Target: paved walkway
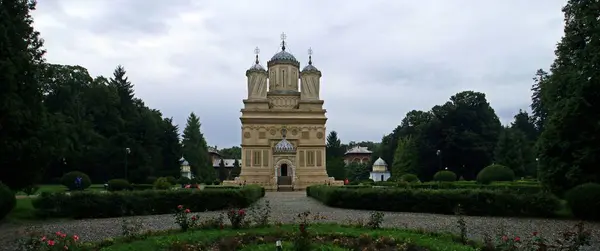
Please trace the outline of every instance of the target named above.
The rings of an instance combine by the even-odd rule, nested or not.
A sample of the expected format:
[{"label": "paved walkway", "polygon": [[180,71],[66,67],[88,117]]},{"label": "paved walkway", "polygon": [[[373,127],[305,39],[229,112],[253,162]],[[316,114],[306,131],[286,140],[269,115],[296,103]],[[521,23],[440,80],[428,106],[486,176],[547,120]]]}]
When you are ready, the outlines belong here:
[{"label": "paved walkway", "polygon": [[[271,216],[272,221],[279,221],[284,223],[293,222],[296,215],[305,211],[317,212],[327,217],[324,221],[346,223],[350,219],[367,218],[371,211],[352,210],[327,207],[313,199],[306,197],[305,192],[268,192],[263,200],[267,200],[271,203],[272,212]],[[549,219],[507,218],[489,217],[474,217],[470,216],[465,218],[468,228],[470,238],[481,239],[484,233],[492,233],[498,229],[503,227],[511,233],[521,236],[527,236],[536,231],[545,236],[555,235],[563,229],[575,225],[578,221]],[[83,240],[93,241],[121,235],[122,227],[122,218],[109,218],[107,219],[94,219],[39,223],[34,226],[39,229],[52,232],[59,231],[79,234]],[[457,223],[458,218],[454,216],[413,213],[385,212],[383,227],[400,227],[433,231],[442,231],[458,233]],[[172,215],[153,215],[149,216],[128,217],[141,223],[144,229],[162,229],[177,228]],[[18,227],[2,226],[0,232],[1,244],[15,238],[25,227]],[[594,237],[594,246],[584,250],[600,250],[600,223],[586,223],[587,228],[592,229]],[[200,214],[207,217],[216,216],[220,212],[205,212]],[[1,245],[0,250],[7,245]]]}]

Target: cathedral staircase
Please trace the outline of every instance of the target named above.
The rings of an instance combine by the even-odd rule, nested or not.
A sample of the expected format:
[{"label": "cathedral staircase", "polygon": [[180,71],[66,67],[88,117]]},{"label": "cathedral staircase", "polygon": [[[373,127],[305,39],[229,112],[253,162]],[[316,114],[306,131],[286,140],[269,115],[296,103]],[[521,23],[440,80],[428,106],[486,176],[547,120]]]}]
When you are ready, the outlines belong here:
[{"label": "cathedral staircase", "polygon": [[278,177],[277,186],[277,191],[283,192],[288,191],[292,191],[294,190],[292,184],[292,177],[290,176],[280,176]]}]

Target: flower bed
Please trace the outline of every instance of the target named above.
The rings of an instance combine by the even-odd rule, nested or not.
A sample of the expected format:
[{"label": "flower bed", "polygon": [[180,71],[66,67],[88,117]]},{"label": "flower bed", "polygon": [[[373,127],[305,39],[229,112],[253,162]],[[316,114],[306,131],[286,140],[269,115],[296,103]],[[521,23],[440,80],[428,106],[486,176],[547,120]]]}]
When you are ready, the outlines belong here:
[{"label": "flower bed", "polygon": [[32,201],[36,215],[43,217],[82,218],[98,218],[172,213],[174,208],[178,205],[184,205],[192,211],[210,211],[224,209],[230,207],[246,207],[264,196],[264,189],[258,186],[246,186],[240,189],[214,189],[204,190],[188,189],[166,190],[126,191],[108,193],[90,192],[52,193],[44,193]]},{"label": "flower bed", "polygon": [[352,189],[323,186],[312,186],[306,189],[307,195],[316,199],[329,206],[344,208],[388,211],[434,213],[443,214],[454,214],[459,207],[465,215],[506,216],[523,216],[546,217],[554,216],[560,208],[560,200],[550,193],[520,194],[507,191],[498,191],[478,189],[469,190],[465,189],[439,189],[435,190],[421,189],[406,189],[398,188],[380,189],[374,188]]},{"label": "flower bed", "polygon": [[[255,203],[249,210],[231,208],[227,213],[230,225],[226,227],[223,213],[217,218],[201,219],[182,205],[177,206],[174,218],[180,229],[162,231],[129,233],[123,237],[94,243],[79,243],[79,236],[58,232],[54,234],[30,233],[19,242],[19,250],[28,251],[74,250],[81,251],[169,250],[173,251],[198,250],[296,250],[300,251],[317,250],[387,250],[440,251],[444,250],[463,251],[481,250],[488,251],[550,251],[577,250],[589,244],[590,232],[584,228],[584,224],[578,224],[574,230],[570,229],[560,234],[561,238],[550,241],[535,232],[526,237],[513,236],[503,233],[499,235],[485,235],[483,244],[466,238],[467,228],[462,219],[457,222],[461,232],[460,236],[411,230],[393,229],[382,229],[383,214],[375,211],[366,219],[358,219],[357,223],[345,226],[336,224],[314,224],[315,220],[325,219],[318,214],[312,214],[308,211],[298,214],[295,219],[296,223],[287,225],[269,223],[270,208],[267,201],[263,207]],[[363,220],[368,221],[363,225]]]}]

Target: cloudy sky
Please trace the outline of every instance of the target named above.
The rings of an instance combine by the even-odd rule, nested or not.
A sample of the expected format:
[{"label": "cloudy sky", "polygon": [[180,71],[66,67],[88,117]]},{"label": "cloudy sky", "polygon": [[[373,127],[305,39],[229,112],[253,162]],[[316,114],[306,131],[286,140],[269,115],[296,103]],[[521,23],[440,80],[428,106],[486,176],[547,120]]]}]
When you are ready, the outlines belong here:
[{"label": "cloudy sky", "polygon": [[363,1],[347,0],[262,1],[186,0],[41,0],[34,14],[36,25],[46,42],[47,59],[53,63],[85,66],[93,75],[109,76],[118,64],[124,65],[139,97],[151,107],[161,110],[166,117],[173,117],[182,128],[189,113],[194,112],[201,117],[202,128],[209,144],[226,147],[239,144],[241,135],[239,118],[246,87],[245,70],[253,64],[255,46],[260,48],[263,65],[279,48],[281,32],[286,32],[288,49],[301,61],[301,68],[307,63],[307,48],[312,47],[314,64],[323,72],[321,96],[325,101],[328,116],[327,129],[338,131],[343,142],[367,140],[378,141],[398,124],[406,112],[413,109],[429,110],[433,105],[444,103],[451,95],[464,90],[483,91],[503,122],[508,123],[519,109],[527,109],[530,102],[531,79],[537,68],[548,68],[554,58],[553,50],[562,33],[562,7],[566,0],[444,0],[396,1],[374,0]]}]

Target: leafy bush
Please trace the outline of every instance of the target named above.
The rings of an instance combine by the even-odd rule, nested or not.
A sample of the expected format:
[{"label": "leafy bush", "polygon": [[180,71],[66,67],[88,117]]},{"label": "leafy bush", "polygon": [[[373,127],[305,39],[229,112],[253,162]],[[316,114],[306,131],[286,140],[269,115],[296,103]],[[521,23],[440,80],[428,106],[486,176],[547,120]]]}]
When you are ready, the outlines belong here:
[{"label": "leafy bush", "polygon": [[259,186],[249,185],[239,189],[215,189],[207,190],[189,189],[167,190],[153,190],[103,193],[92,191],[71,192],[69,196],[65,193],[43,193],[32,201],[36,214],[42,217],[63,218],[67,217],[76,218],[101,218],[140,215],[165,214],[173,213],[178,204],[196,212],[220,210],[232,207],[245,208],[264,196],[264,189]]},{"label": "leafy bush", "polygon": [[153,185],[154,185],[154,189],[160,190],[164,190],[169,189],[173,186],[168,180],[166,177],[160,177],[155,181]]},{"label": "leafy bush", "polygon": [[0,182],[0,220],[4,219],[16,205],[16,200],[14,192],[7,186]]},{"label": "leafy bush", "polygon": [[174,185],[178,184],[177,181],[177,179],[175,177],[171,176],[167,176],[164,178],[166,178],[168,182],[172,185]]},{"label": "leafy bush", "polygon": [[414,174],[405,174],[400,177],[400,181],[405,182],[412,183],[416,183],[420,182],[419,178]]},{"label": "leafy bush", "polygon": [[[65,186],[70,190],[72,191],[77,190],[84,190],[91,186],[91,181],[88,175],[82,172],[78,171],[72,171],[72,172],[65,173],[61,179],[61,184]],[[79,180],[78,179],[80,178],[80,182],[78,182]]]},{"label": "leafy bush", "polygon": [[183,185],[190,184],[191,181],[192,180],[187,177],[183,176],[179,178],[177,182],[179,184]]},{"label": "leafy bush", "polygon": [[437,190],[392,188],[384,189],[373,188],[351,189],[326,186],[311,186],[307,191],[307,195],[316,199],[329,206],[336,207],[356,209],[384,211],[413,212],[448,214],[454,214],[459,204],[466,215],[515,216],[533,216],[546,217],[553,216],[560,207],[560,199],[549,193],[520,194],[509,191],[476,189],[441,189]]},{"label": "leafy bush", "polygon": [[457,180],[457,176],[454,172],[447,170],[441,170],[443,171],[439,171],[434,175],[433,179],[434,181],[445,182],[452,182]]},{"label": "leafy bush", "polygon": [[594,183],[587,183],[575,187],[568,191],[565,195],[568,204],[572,211],[573,215],[580,219],[589,220],[600,220],[600,184]]},{"label": "leafy bush", "polygon": [[107,182],[109,191],[120,191],[132,189],[130,184],[127,180],[123,179],[112,179]]},{"label": "leafy bush", "polygon": [[503,165],[493,164],[482,169],[478,174],[476,178],[478,183],[485,184],[489,184],[495,181],[514,181],[515,175],[513,170]]},{"label": "leafy bush", "polygon": [[217,179],[218,180],[214,180],[212,184],[215,185],[220,185],[221,183],[221,181]]}]

